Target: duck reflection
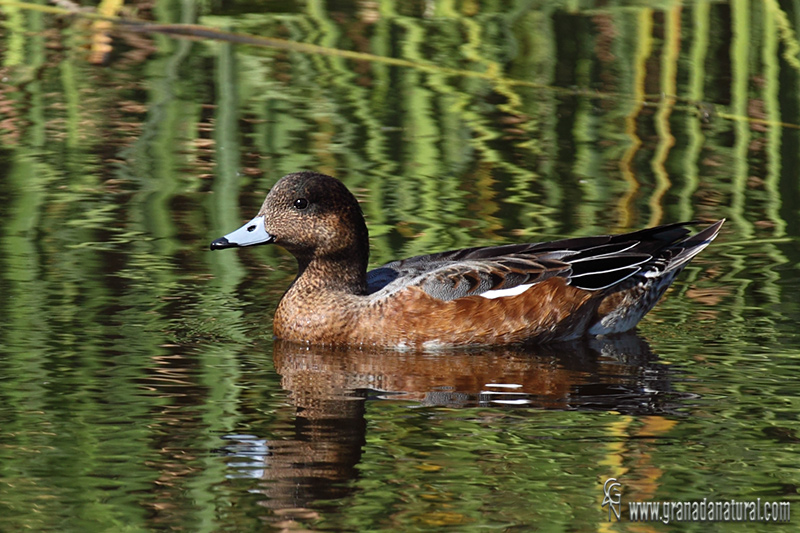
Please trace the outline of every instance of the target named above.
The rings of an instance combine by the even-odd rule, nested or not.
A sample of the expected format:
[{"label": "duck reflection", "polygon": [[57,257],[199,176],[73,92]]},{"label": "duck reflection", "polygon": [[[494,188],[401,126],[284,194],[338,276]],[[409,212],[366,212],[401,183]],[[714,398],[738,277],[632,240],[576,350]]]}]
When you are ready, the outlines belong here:
[{"label": "duck reflection", "polygon": [[274,349],[275,368],[282,378],[282,387],[290,392],[300,418],[323,420],[339,414],[355,398],[363,398],[370,395],[399,400],[410,400],[433,406],[466,407],[481,405],[520,405],[542,409],[599,409],[641,414],[669,411],[673,406],[665,401],[671,400],[668,367],[660,363],[644,339],[632,334],[612,339],[594,339],[582,342],[530,348],[516,347],[480,351],[470,350],[424,353],[330,347],[302,346],[277,340]]},{"label": "duck reflection", "polygon": [[293,436],[288,439],[269,441],[243,436],[232,436],[226,451],[243,460],[232,466],[242,474],[272,481],[261,491],[270,498],[263,504],[274,509],[292,509],[305,514],[311,501],[343,498],[351,491],[366,438],[365,400],[381,398],[411,401],[418,405],[455,407],[492,406],[499,408],[610,410],[632,414],[657,414],[672,413],[682,397],[671,390],[670,379],[674,371],[659,362],[645,341],[633,334],[622,337],[543,347],[418,353],[333,347],[305,346],[276,340],[274,347],[275,367],[296,411]]}]

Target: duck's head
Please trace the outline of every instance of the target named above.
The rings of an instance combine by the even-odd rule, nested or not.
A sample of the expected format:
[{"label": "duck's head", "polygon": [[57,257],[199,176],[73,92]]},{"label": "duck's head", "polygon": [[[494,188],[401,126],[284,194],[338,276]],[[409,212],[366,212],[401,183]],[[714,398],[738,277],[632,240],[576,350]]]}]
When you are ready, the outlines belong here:
[{"label": "duck's head", "polygon": [[368,251],[368,235],[366,225],[358,202],[342,182],[329,176],[313,172],[300,172],[290,174],[280,179],[268,194],[257,216],[238,229],[212,242],[210,246],[211,250],[276,243],[292,253],[302,265],[317,258],[328,259],[345,259],[366,266]]}]

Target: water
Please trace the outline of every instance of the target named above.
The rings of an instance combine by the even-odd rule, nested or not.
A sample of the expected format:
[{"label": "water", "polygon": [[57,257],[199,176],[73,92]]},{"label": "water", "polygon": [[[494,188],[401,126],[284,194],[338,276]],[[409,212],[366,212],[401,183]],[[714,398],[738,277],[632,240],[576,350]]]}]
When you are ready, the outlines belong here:
[{"label": "water", "polygon": [[[238,3],[235,8],[188,2],[138,6],[140,17],[164,23],[195,22],[217,29],[316,44],[323,48],[302,51],[201,38],[186,41],[151,32],[115,32],[107,54],[96,43],[103,28],[18,7],[1,6],[0,133],[0,531],[260,531],[266,528],[335,531],[487,531],[635,529],[637,524],[608,525],[601,487],[609,476],[621,481],[626,502],[724,500],[798,501],[800,416],[800,283],[797,61],[790,50],[799,6],[732,3],[531,5],[526,3],[386,3],[274,3],[267,8]],[[634,336],[567,346],[426,354],[298,347],[272,340],[271,314],[295,273],[294,260],[277,246],[211,253],[207,244],[251,218],[278,177],[300,168],[338,175],[359,196],[371,231],[372,263],[452,248],[607,233],[680,220],[729,218],[719,238],[694,261]],[[330,48],[402,59],[403,65],[330,55]],[[706,530],[710,524],[680,524],[681,528]]]}]

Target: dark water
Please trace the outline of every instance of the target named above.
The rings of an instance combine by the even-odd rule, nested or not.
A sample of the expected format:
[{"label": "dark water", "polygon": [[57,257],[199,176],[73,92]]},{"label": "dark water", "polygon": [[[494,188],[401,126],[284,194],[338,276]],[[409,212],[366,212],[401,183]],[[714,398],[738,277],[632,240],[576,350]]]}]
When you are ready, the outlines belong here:
[{"label": "dark water", "polygon": [[[267,529],[350,531],[486,531],[658,529],[665,525],[609,524],[601,487],[610,476],[623,483],[623,502],[734,500],[789,501],[797,512],[800,479],[800,205],[797,29],[800,6],[792,2],[643,3],[383,2],[127,3],[143,19],[166,23],[199,23],[209,28],[318,45],[306,50],[220,40],[207,32],[186,40],[148,31],[113,31],[84,18],[69,19],[0,3],[0,531],[259,531]],[[622,231],[679,220],[729,218],[720,237],[695,260],[634,336],[559,347],[427,354],[300,348],[271,339],[271,313],[296,272],[292,257],[275,247],[210,253],[207,243],[250,219],[277,178],[300,168],[337,175],[358,195],[369,222],[373,265],[410,255],[460,247]],[[748,524],[748,530],[776,530],[775,524]],[[671,526],[706,531],[709,523]],[[348,58],[330,50],[373,54]]]}]

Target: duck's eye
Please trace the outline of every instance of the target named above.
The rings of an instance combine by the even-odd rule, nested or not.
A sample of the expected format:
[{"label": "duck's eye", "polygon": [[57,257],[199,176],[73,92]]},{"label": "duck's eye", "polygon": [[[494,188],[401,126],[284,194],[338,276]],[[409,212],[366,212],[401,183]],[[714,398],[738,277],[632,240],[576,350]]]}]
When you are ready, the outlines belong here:
[{"label": "duck's eye", "polygon": [[309,203],[307,199],[303,198],[299,198],[294,201],[294,207],[299,210],[304,210],[302,209],[308,208],[307,207]]}]

